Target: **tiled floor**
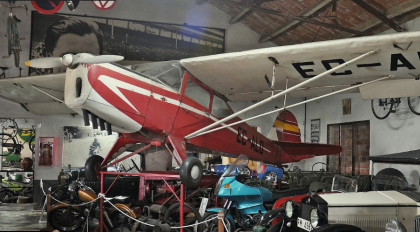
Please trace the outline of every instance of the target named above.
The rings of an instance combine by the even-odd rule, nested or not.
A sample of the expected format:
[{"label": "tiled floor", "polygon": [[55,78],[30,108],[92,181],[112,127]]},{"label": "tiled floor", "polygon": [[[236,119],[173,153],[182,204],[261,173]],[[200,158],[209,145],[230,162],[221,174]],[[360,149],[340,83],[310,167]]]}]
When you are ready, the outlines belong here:
[{"label": "tiled floor", "polygon": [[41,229],[46,227],[46,216],[45,211],[42,218],[42,222],[40,223],[41,210],[34,210],[34,205],[31,203],[24,204],[12,203],[2,203],[0,206],[0,231],[40,231]]}]

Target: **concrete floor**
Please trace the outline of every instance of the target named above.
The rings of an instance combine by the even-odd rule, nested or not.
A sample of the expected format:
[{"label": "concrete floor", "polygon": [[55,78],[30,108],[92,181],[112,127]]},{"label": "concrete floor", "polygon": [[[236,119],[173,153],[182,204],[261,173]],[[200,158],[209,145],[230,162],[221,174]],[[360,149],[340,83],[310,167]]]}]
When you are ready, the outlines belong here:
[{"label": "concrete floor", "polygon": [[40,222],[41,210],[34,210],[34,204],[30,203],[23,204],[13,203],[2,203],[0,206],[0,231],[39,231],[46,227],[46,214],[44,211],[41,224]]}]

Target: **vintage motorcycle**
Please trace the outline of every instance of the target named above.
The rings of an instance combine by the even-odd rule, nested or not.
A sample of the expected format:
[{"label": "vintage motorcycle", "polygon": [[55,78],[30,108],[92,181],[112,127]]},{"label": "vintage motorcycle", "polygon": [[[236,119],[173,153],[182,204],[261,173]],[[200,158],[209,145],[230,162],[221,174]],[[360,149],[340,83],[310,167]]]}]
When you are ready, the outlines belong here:
[{"label": "vintage motorcycle", "polygon": [[15,181],[9,173],[7,173],[7,177],[4,177],[0,175],[1,183],[2,188],[0,190],[0,202],[9,203],[16,203],[20,195],[21,196],[27,198],[27,202],[32,202],[33,198],[33,178],[32,176],[28,177],[24,176],[24,181]]},{"label": "vintage motorcycle", "polygon": [[[254,178],[247,174],[241,174],[241,171],[248,165],[248,158],[244,155],[240,155],[226,170],[222,175],[215,189],[215,193],[219,197],[225,199],[225,202],[223,208],[211,208],[207,209],[203,217],[203,221],[209,221],[205,223],[205,228],[204,232],[218,232],[218,212],[221,211],[224,213],[224,217],[225,231],[232,232],[240,228],[251,230],[260,220],[263,215],[272,208],[272,205],[276,199],[280,199],[273,192],[269,190],[270,183],[266,183],[265,180]],[[281,215],[274,214],[276,217]],[[273,217],[270,221],[274,219]]]},{"label": "vintage motorcycle", "polygon": [[[87,226],[95,228],[99,225],[100,211],[100,206],[98,196],[91,188],[85,185],[84,181],[77,179],[68,184],[67,190],[69,198],[63,201],[58,202],[52,206],[48,214],[48,221],[52,228],[62,231],[76,231]],[[130,216],[137,219],[141,210],[136,208],[131,208],[131,200],[127,197],[116,197],[109,200],[117,209],[116,209],[108,204],[104,203],[103,214],[105,225],[112,230],[116,229],[120,231],[130,230],[134,223],[128,217],[124,216],[117,210],[118,209]]]}]

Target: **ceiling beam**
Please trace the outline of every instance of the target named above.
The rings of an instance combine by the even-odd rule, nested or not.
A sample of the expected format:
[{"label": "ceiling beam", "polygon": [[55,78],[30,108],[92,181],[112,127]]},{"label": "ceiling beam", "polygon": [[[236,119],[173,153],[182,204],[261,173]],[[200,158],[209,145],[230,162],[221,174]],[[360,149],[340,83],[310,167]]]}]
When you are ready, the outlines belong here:
[{"label": "ceiling beam", "polygon": [[402,32],[406,31],[406,30],[388,18],[373,7],[365,1],[363,0],[352,0],[354,3],[358,5],[371,14],[393,29],[398,32]]},{"label": "ceiling beam", "polygon": [[[388,9],[387,14],[387,18],[392,19],[412,11],[419,10],[420,10],[420,1],[416,0],[409,0],[392,8]],[[375,17],[373,18],[355,26],[353,29],[360,31],[367,31],[383,22]],[[346,32],[338,35],[332,38],[333,39],[339,39],[351,37],[353,35],[350,33],[346,33]]]},{"label": "ceiling beam", "polygon": [[[302,23],[302,21],[294,19],[291,19],[267,34],[261,36],[258,42],[263,43],[273,39],[292,28],[292,27]],[[331,0],[321,0],[319,1],[303,11],[297,16],[304,17],[308,17],[313,15],[325,8],[333,1]]]},{"label": "ceiling beam", "polygon": [[326,23],[314,20],[310,20],[300,16],[294,16],[287,15],[277,11],[271,10],[265,8],[247,5],[245,5],[241,3],[229,0],[212,0],[209,2],[218,2],[224,4],[229,4],[252,9],[254,11],[256,11],[270,14],[275,15],[289,19],[297,20],[301,22],[313,24],[341,31],[347,32],[352,34],[361,35],[367,35],[367,33],[358,31],[348,28],[342,27],[338,25]]}]

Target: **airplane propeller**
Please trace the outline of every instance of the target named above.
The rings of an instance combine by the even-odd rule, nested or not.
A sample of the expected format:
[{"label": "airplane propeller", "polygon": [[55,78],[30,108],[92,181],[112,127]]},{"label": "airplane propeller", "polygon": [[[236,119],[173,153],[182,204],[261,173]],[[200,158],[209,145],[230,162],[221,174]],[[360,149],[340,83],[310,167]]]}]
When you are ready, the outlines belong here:
[{"label": "airplane propeller", "polygon": [[66,67],[70,67],[81,63],[92,64],[105,63],[109,63],[119,61],[124,59],[124,56],[110,55],[89,56],[78,54],[75,55],[71,54],[66,54],[60,58],[61,57],[51,57],[39,58],[31,60],[25,62],[25,65],[36,68],[51,68],[64,66]]}]

